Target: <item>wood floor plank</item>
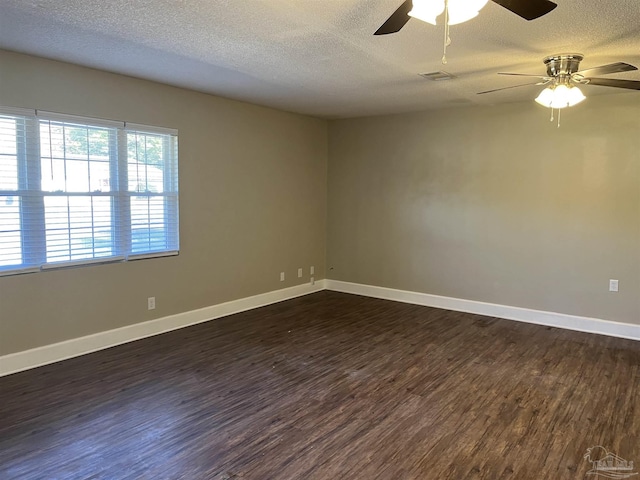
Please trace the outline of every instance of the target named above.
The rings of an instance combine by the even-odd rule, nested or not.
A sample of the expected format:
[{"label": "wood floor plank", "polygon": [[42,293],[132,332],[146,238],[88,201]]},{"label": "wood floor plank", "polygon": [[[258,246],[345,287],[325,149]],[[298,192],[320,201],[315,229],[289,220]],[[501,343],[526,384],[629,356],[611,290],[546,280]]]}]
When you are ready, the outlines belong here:
[{"label": "wood floor plank", "polygon": [[591,465],[583,457],[589,447],[599,445],[640,466],[640,342],[580,333],[333,292],[322,292],[5,377],[0,379],[0,478],[9,480],[164,479],[212,480],[439,479],[585,479]]}]

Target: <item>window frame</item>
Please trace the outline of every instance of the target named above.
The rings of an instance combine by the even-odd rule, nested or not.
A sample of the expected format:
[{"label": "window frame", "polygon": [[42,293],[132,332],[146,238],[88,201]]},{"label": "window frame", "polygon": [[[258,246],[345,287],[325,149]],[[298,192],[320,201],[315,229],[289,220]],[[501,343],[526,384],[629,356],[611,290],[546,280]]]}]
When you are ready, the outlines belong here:
[{"label": "window frame", "polygon": [[[17,197],[19,201],[21,264],[0,265],[0,277],[5,276],[79,266],[129,261],[179,255],[179,235],[178,131],[175,129],[35,110],[0,106],[0,116],[14,118],[16,125],[17,190],[0,190],[0,196]],[[92,191],[89,183],[86,191],[43,191],[42,186],[42,151],[41,126],[47,122],[69,124],[90,128],[107,128],[115,138],[108,138],[109,191]],[[69,234],[69,260],[47,261],[47,231],[45,198],[50,197],[62,197],[68,199],[77,196],[91,198],[92,210],[90,215],[91,225],[92,257],[73,260],[71,237],[70,213],[67,219],[67,230]],[[128,173],[128,135],[133,134],[162,136],[162,192],[133,192],[129,190]],[[150,216],[145,228],[149,231],[149,250],[133,253],[133,228],[130,198],[135,195],[149,198],[162,197],[162,227],[165,248],[151,249],[151,231],[153,223]],[[93,210],[93,197],[110,198],[111,255],[101,257],[95,250],[96,233],[94,224],[97,218]],[[89,170],[91,161],[88,153],[86,161]],[[64,161],[67,161],[66,145],[64,151]]]}]

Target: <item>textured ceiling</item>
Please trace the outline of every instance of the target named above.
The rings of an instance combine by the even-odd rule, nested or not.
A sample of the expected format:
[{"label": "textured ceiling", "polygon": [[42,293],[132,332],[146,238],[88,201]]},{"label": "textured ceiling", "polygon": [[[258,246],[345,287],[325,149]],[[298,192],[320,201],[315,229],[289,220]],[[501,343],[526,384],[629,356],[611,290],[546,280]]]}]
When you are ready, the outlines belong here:
[{"label": "textured ceiling", "polygon": [[[584,53],[583,68],[620,61],[640,66],[640,0],[554,0],[559,6],[547,16],[528,22],[490,1],[477,18],[451,28],[452,45],[448,49],[448,65],[441,65],[443,29],[413,19],[397,34],[385,36],[371,35],[403,0],[4,0],[0,1],[0,48],[46,57],[138,77],[286,110],[326,118],[339,118],[403,112],[476,104],[484,105],[533,99],[542,87],[523,87],[481,96],[475,92],[525,83],[522,79],[495,75],[502,71],[545,74],[542,58],[556,53]],[[417,74],[441,70],[457,76],[454,80],[439,82],[427,81]],[[625,93],[636,95],[640,93],[589,85],[583,89],[585,95]],[[638,71],[609,76],[640,81]]]}]

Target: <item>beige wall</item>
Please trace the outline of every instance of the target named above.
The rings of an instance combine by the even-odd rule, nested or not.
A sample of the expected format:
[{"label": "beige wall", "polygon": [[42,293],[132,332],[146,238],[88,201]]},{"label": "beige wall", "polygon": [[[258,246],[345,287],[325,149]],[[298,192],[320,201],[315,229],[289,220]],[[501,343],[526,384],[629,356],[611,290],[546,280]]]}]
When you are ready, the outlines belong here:
[{"label": "beige wall", "polygon": [[[564,114],[560,130],[548,122],[547,111],[531,103],[348,120],[326,122],[145,81],[0,50],[0,105],[26,107],[178,128],[180,132],[180,176],[181,254],[177,257],[46,272],[0,278],[0,355],[6,354],[298,284],[297,268],[316,267],[316,278],[324,278],[326,237],[330,278],[441,295],[640,324],[640,95],[634,93],[594,98]],[[620,294],[607,293],[608,278],[620,279]],[[157,296],[157,310],[146,311],[146,297]],[[279,271],[287,271],[287,282],[279,283]]]},{"label": "beige wall", "polygon": [[[465,108],[425,113],[334,121],[330,125],[327,278],[460,298],[640,324],[640,93],[631,93],[593,97],[563,114],[561,129],[549,122],[549,111],[532,102],[492,107]],[[608,279],[620,280],[620,293],[608,293]]]},{"label": "beige wall", "polygon": [[[0,278],[0,355],[6,354],[248,296],[307,282],[310,265],[316,267],[316,278],[324,278],[326,215],[327,122],[254,106],[145,81],[23,55],[0,51],[0,105],[22,107],[179,128],[180,220],[181,252],[178,257],[87,267]],[[157,310],[148,312],[146,303],[147,296],[156,296]],[[304,267],[305,278],[297,279],[297,267]],[[287,281],[279,282],[279,271],[287,272]]]}]

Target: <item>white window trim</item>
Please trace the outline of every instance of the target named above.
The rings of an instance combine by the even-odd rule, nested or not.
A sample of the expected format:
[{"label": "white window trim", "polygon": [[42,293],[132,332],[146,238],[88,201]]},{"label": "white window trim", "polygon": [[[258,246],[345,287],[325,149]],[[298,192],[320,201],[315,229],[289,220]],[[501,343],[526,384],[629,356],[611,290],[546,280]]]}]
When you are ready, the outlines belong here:
[{"label": "white window trim", "polygon": [[[172,164],[168,163],[164,176],[165,188],[162,194],[150,194],[142,193],[138,196],[165,197],[165,215],[175,216],[175,223],[167,220],[165,225],[167,238],[178,249],[152,251],[136,253],[131,252],[131,238],[125,242],[126,251],[118,252],[117,247],[122,247],[121,242],[115,245],[115,255],[106,257],[95,257],[86,259],[55,262],[48,262],[43,258],[29,264],[29,254],[34,248],[22,252],[23,265],[0,267],[0,277],[73,267],[175,256],[179,254],[179,205],[177,129],[67,114],[15,107],[0,106],[0,115],[32,118],[31,131],[25,132],[28,153],[23,154],[24,158],[18,160],[18,168],[26,167],[30,162],[40,162],[40,152],[39,121],[63,122],[80,125],[117,129],[117,151],[112,153],[118,159],[111,158],[112,168],[117,163],[119,189],[106,192],[104,196],[115,199],[129,197],[133,194],[128,190],[127,173],[127,134],[135,132],[142,134],[154,134],[168,136],[167,145],[171,147]],[[35,191],[34,197],[55,196],[57,192],[42,192],[38,179],[38,188],[19,188],[14,193],[22,199],[30,197],[26,192]],[[37,222],[38,228],[33,228],[31,236],[41,237],[44,243],[43,219]],[[131,237],[132,226],[130,219],[130,212],[126,211],[126,229]],[[121,206],[112,214],[122,216],[125,209]],[[77,195],[96,196],[96,192],[78,192]],[[59,195],[66,197],[75,196],[76,192],[64,192]],[[44,244],[34,249],[46,253]],[[167,200],[171,200],[174,204],[167,211]],[[19,179],[27,175],[24,171]],[[20,233],[23,240],[25,233]],[[40,215],[44,215],[44,209]],[[39,176],[39,166],[37,170]]]}]

